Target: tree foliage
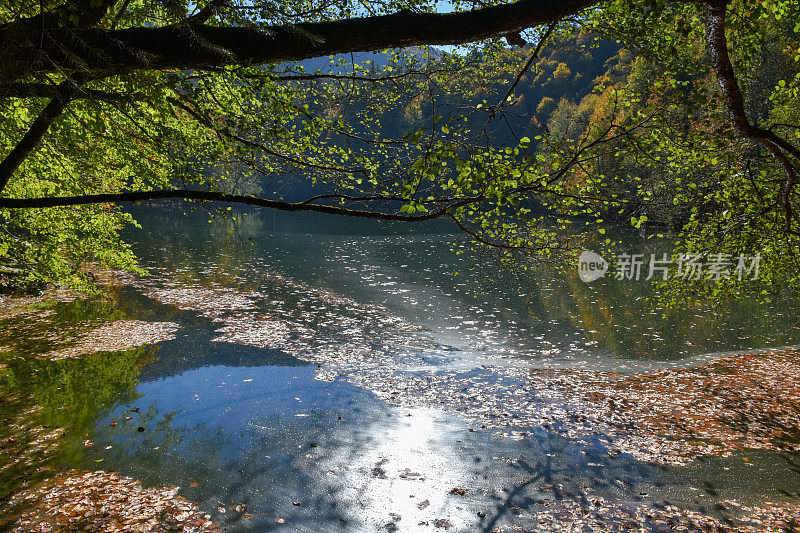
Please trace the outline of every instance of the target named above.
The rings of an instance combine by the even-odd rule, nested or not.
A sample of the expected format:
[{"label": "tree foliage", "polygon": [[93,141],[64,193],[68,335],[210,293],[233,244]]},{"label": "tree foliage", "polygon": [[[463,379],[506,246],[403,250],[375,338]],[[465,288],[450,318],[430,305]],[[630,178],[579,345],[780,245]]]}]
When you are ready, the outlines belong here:
[{"label": "tree foliage", "polygon": [[[587,222],[599,231],[610,221],[669,224],[679,235],[679,251],[763,254],[765,282],[800,284],[795,256],[800,232],[796,179],[800,160],[800,4],[797,0],[587,1],[453,2],[449,13],[436,13],[437,3],[424,0],[351,2],[216,0],[198,3],[175,0],[85,0],[74,2],[13,0],[0,7],[0,158],[0,273],[16,285],[67,281],[79,285],[86,263],[132,269],[136,260],[117,232],[132,220],[120,203],[162,198],[229,201],[294,211],[316,211],[369,218],[416,221],[445,217],[504,259],[551,259],[569,246],[562,226]],[[703,290],[744,290],[730,279]]]}]

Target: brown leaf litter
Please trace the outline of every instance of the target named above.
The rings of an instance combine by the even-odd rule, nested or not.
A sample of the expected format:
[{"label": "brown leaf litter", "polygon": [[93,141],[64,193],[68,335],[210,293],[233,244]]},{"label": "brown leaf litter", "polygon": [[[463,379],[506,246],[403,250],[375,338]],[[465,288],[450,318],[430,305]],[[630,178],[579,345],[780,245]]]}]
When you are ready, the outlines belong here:
[{"label": "brown leaf litter", "polygon": [[21,514],[13,526],[12,532],[55,532],[78,531],[101,532],[207,532],[218,531],[218,527],[190,501],[178,495],[179,487],[143,487],[140,482],[113,472],[98,471],[94,472],[69,471],[13,496],[7,505],[22,508]]},{"label": "brown leaf litter", "polygon": [[724,521],[699,512],[667,505],[663,508],[643,507],[634,507],[613,503],[601,497],[592,497],[583,499],[542,500],[535,502],[537,510],[529,514],[536,526],[525,531],[579,533],[590,531],[654,531],[658,532],[691,531],[706,533],[780,533],[800,530],[800,504],[779,504],[767,502],[762,507],[747,507],[733,500],[721,501],[718,505],[726,510]]},{"label": "brown leaf litter", "polygon": [[0,398],[5,412],[14,411],[12,416],[3,420],[3,426],[0,430],[0,474],[13,477],[21,471],[36,470],[42,470],[50,459],[59,448],[62,442],[61,438],[66,431],[62,428],[45,426],[39,423],[34,415],[41,407],[31,404],[27,398],[20,398],[11,394]]},{"label": "brown leaf litter", "polygon": [[469,376],[450,371],[407,373],[362,369],[346,375],[349,381],[371,390],[390,403],[405,406],[427,405],[461,413],[482,427],[511,438],[523,438],[532,427],[559,433],[570,439],[598,435],[608,441],[611,454],[627,452],[641,460],[662,464],[682,465],[701,455],[729,456],[735,451],[750,449],[800,451],[796,437],[800,434],[800,353],[793,351],[765,351],[731,355],[697,367],[665,370],[638,375],[582,370],[545,370],[520,367],[486,367]]},{"label": "brown leaf litter", "polygon": [[[540,428],[574,438],[597,435],[608,440],[611,454],[627,452],[641,460],[679,466],[701,455],[729,455],[735,451],[749,449],[800,450],[795,438],[800,432],[800,354],[792,351],[772,351],[730,355],[694,368],[664,370],[638,375],[580,369],[538,369],[521,366],[484,366],[467,375],[460,371],[429,367],[427,371],[405,371],[420,366],[419,353],[433,354],[438,347],[407,322],[391,315],[379,306],[365,305],[275,274],[272,293],[239,290],[221,286],[182,285],[168,279],[139,282],[149,296],[184,309],[197,311],[222,324],[214,341],[281,349],[300,359],[320,364],[317,378],[327,380],[342,378],[369,390],[392,404],[413,406],[427,405],[461,413],[477,422],[476,426],[513,438],[523,438],[531,428]],[[283,291],[285,299],[274,301],[274,293]]]},{"label": "brown leaf litter", "polygon": [[154,344],[174,339],[175,333],[181,326],[172,322],[148,322],[137,320],[121,320],[109,323],[90,331],[77,340],[73,346],[60,348],[37,356],[42,359],[56,360],[68,358],[75,358],[102,351],[123,351],[145,345]]},{"label": "brown leaf litter", "polygon": [[[421,336],[419,328],[388,313],[381,306],[360,304],[351,299],[286,278],[277,274],[271,274],[272,293],[232,289],[218,284],[204,285],[189,285],[169,279],[149,279],[136,282],[145,295],[185,311],[194,311],[221,324],[212,341],[233,343],[271,349],[279,349],[301,360],[327,365],[323,379],[333,379],[339,366],[356,368],[384,366],[393,362],[395,355],[375,346],[379,344],[417,355],[425,349],[434,350],[436,346]],[[285,299],[274,300],[275,292],[283,294]]]},{"label": "brown leaf litter", "polygon": [[9,319],[17,317],[38,316],[47,311],[39,309],[42,304],[50,302],[71,302],[85,297],[83,293],[69,289],[61,288],[57,289],[53,288],[45,291],[39,295],[18,295],[0,294],[0,319]]}]

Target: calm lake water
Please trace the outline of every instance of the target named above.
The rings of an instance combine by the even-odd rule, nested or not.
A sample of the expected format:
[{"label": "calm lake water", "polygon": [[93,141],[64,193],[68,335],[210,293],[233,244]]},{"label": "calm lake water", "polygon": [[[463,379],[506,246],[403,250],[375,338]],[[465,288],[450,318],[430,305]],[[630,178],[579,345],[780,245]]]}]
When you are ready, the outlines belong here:
[{"label": "calm lake water", "polygon": [[[154,347],[63,361],[32,361],[19,352],[4,373],[5,385],[34,393],[44,421],[69,428],[69,443],[50,463],[56,468],[113,469],[149,484],[173,484],[231,531],[377,531],[416,531],[451,524],[450,531],[488,531],[507,524],[527,525],[522,510],[547,500],[569,497],[587,488],[612,501],[656,505],[672,502],[714,513],[713,503],[727,497],[756,502],[797,496],[800,485],[797,455],[782,453],[749,453],[750,468],[737,457],[701,460],[684,467],[653,466],[623,454],[609,456],[602,444],[591,439],[573,440],[534,428],[520,441],[477,429],[455,411],[408,399],[400,408],[377,397],[382,375],[456,371],[466,383],[488,366],[601,369],[630,372],[697,364],[721,352],[797,344],[800,331],[796,302],[724,304],[721,312],[684,311],[667,313],[650,300],[652,283],[603,279],[588,285],[576,278],[537,271],[513,274],[467,252],[466,241],[447,226],[405,227],[359,223],[333,218],[255,212],[211,222],[203,211],[183,216],[169,209],[138,212],[143,229],[126,234],[152,275],[133,286],[120,288],[111,301],[55,305],[56,320],[66,326],[86,320],[126,318],[179,323],[177,338]],[[331,365],[309,363],[290,349],[219,341],[222,326],[248,331],[247,320],[265,315],[300,325],[315,339],[309,349],[324,352]],[[239,325],[236,311],[213,315],[164,297],[177,287],[196,287],[211,308],[235,294],[245,299]],[[633,241],[639,253],[665,253],[657,241]],[[364,355],[355,363],[335,359],[341,349]],[[358,381],[343,379],[352,370],[369,377]],[[4,474],[4,494],[17,483]],[[457,486],[468,489],[466,495],[450,494]],[[89,449],[81,443],[89,437],[95,444]],[[14,472],[35,477],[43,473]]]}]

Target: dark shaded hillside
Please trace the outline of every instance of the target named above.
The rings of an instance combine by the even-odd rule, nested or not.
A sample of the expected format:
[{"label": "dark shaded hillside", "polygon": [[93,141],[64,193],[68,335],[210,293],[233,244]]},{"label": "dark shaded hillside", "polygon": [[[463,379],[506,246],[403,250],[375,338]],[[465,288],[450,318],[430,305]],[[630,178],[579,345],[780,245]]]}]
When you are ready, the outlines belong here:
[{"label": "dark shaded hillside", "polygon": [[[558,40],[541,51],[539,60],[521,79],[508,106],[511,122],[497,121],[489,125],[486,132],[492,145],[516,145],[518,137],[526,136],[533,138],[546,130],[548,122],[561,105],[577,105],[592,91],[597,79],[608,74],[616,65],[620,46],[607,41],[599,41],[584,33],[576,37]],[[533,45],[508,51],[503,67],[494,80],[487,80],[470,94],[449,93],[444,95],[438,87],[432,85],[429,99],[424,98],[396,105],[387,105],[379,119],[381,126],[380,134],[386,139],[399,139],[413,131],[431,124],[434,114],[447,116],[466,105],[477,107],[483,99],[494,101],[508,89],[522,64],[533,50]],[[448,57],[445,52],[435,49],[406,49],[400,55],[401,59],[384,52],[379,52],[316,58],[299,63],[304,73],[353,75],[355,65],[371,76],[386,75],[382,70],[389,65],[394,65],[394,72],[428,63],[443,62]],[[297,201],[313,195],[331,192],[325,185],[285,175],[263,184],[262,194]],[[354,101],[337,110],[343,120],[357,132],[370,135],[360,124],[361,117],[367,113],[360,102]],[[475,115],[464,125],[479,132],[484,126],[483,115]],[[329,141],[343,145],[358,146],[359,142],[330,135]],[[330,109],[313,109],[314,113],[331,113]],[[485,60],[478,58],[477,64]]]}]

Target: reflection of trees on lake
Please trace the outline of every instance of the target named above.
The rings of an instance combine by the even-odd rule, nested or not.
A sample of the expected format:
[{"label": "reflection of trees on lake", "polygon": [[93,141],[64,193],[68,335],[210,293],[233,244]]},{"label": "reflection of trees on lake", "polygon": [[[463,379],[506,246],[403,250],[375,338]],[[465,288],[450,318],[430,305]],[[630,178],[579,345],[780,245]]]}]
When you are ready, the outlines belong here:
[{"label": "reflection of trees on lake", "polygon": [[34,317],[4,319],[0,319],[0,344],[7,347],[11,353],[23,356],[30,354],[44,354],[54,349],[73,345],[77,339],[86,333],[104,323],[118,320],[124,317],[115,294],[111,291],[106,298],[78,299],[71,302],[46,302],[36,309]]},{"label": "reflection of trees on lake", "polygon": [[12,368],[22,388],[31,391],[37,404],[44,408],[41,412],[42,420],[51,425],[65,427],[70,431],[91,433],[92,424],[101,413],[111,408],[114,404],[130,401],[136,397],[135,390],[142,367],[154,359],[159,348],[147,346],[120,352],[103,352],[87,355],[77,359],[66,359],[58,361],[30,361],[23,366]]},{"label": "reflection of trees on lake", "polygon": [[[22,485],[46,477],[62,467],[82,464],[86,451],[84,441],[93,435],[95,421],[116,404],[134,399],[138,377],[142,367],[153,359],[157,349],[151,347],[141,347],[121,352],[102,352],[86,355],[80,358],[50,361],[18,356],[10,357],[1,377],[0,390],[5,397],[2,416],[6,421],[2,435],[6,444],[2,458],[3,477],[2,494],[9,494],[19,489]],[[46,439],[46,453],[35,442],[45,433],[57,433],[63,428],[63,434],[53,439]]]},{"label": "reflection of trees on lake", "polygon": [[[546,352],[555,348],[568,351],[582,348],[607,351],[620,357],[673,359],[700,353],[795,343],[798,330],[790,317],[796,304],[789,299],[769,305],[753,301],[707,300],[683,309],[661,307],[654,280],[646,281],[648,266],[644,265],[640,280],[613,280],[613,272],[589,285],[578,280],[571,268],[566,274],[537,267],[523,272],[517,265],[503,266],[463,247],[461,256],[452,254],[453,242],[458,249],[460,240],[440,226],[390,226],[364,222],[346,224],[340,221],[277,215],[278,234],[273,234],[272,214],[254,211],[244,215],[234,211],[229,219],[219,219],[210,225],[206,213],[198,211],[181,218],[157,211],[142,220],[148,230],[133,235],[150,253],[149,264],[169,267],[169,279],[202,284],[216,283],[248,290],[263,290],[268,273],[277,271],[314,286],[324,287],[362,301],[389,302],[392,289],[369,289],[364,286],[390,280],[410,290],[411,300],[393,296],[390,309],[416,323],[432,322],[429,309],[438,309],[437,315],[466,316],[465,320],[476,320],[477,327],[510,328],[511,332],[501,332],[510,350],[527,349]],[[658,254],[672,250],[670,238],[643,240],[626,230],[608,228],[630,253]],[[293,294],[275,295],[291,306]],[[491,312],[495,319],[480,326],[482,319]],[[585,238],[576,232],[563,238]],[[596,242],[588,247],[601,249]]]},{"label": "reflection of trees on lake", "polygon": [[[496,264],[491,274],[492,283],[484,285],[479,277],[490,270],[486,267],[469,272],[460,278],[467,286],[460,288],[464,306],[476,305],[474,299],[501,307],[506,321],[518,320],[525,331],[519,343],[547,352],[551,349],[572,350],[575,346],[593,351],[600,349],[620,357],[651,359],[675,359],[702,353],[793,344],[797,341],[800,330],[794,317],[798,301],[789,296],[768,304],[722,296],[715,300],[705,299],[683,308],[662,306],[657,280],[645,280],[648,273],[646,267],[639,280],[616,280],[610,271],[605,277],[590,283],[582,282],[571,270],[566,273],[535,267],[528,272],[503,271],[501,265]],[[644,242],[633,242],[630,246],[633,253],[645,253],[649,257],[651,244]]]},{"label": "reflection of trees on lake", "polygon": [[[149,209],[146,214],[148,231],[130,230],[128,240],[134,241],[137,252],[141,254],[145,266],[167,266],[162,263],[148,264],[148,259],[152,257],[167,258],[172,269],[170,276],[176,280],[194,281],[200,273],[210,282],[230,283],[235,273],[239,271],[255,257],[252,239],[264,236],[267,231],[260,213],[223,212],[223,216],[212,213],[202,206],[184,216],[177,216],[170,210]],[[210,262],[216,266],[211,272],[207,268]]]},{"label": "reflection of trees on lake", "polygon": [[782,308],[791,309],[795,303],[788,298],[783,302],[777,302],[773,307],[750,300],[736,301],[730,298],[720,301],[699,301],[694,308],[668,309],[660,306],[655,281],[644,281],[645,274],[640,280],[601,280],[592,284],[584,283],[574,276],[566,276],[551,284],[553,291],[543,293],[544,304],[547,308],[556,307],[562,309],[576,327],[583,329],[587,340],[596,341],[600,347],[618,356],[657,359],[672,358],[713,351],[762,347],[789,344],[797,339],[796,321],[787,313],[781,313]]}]

